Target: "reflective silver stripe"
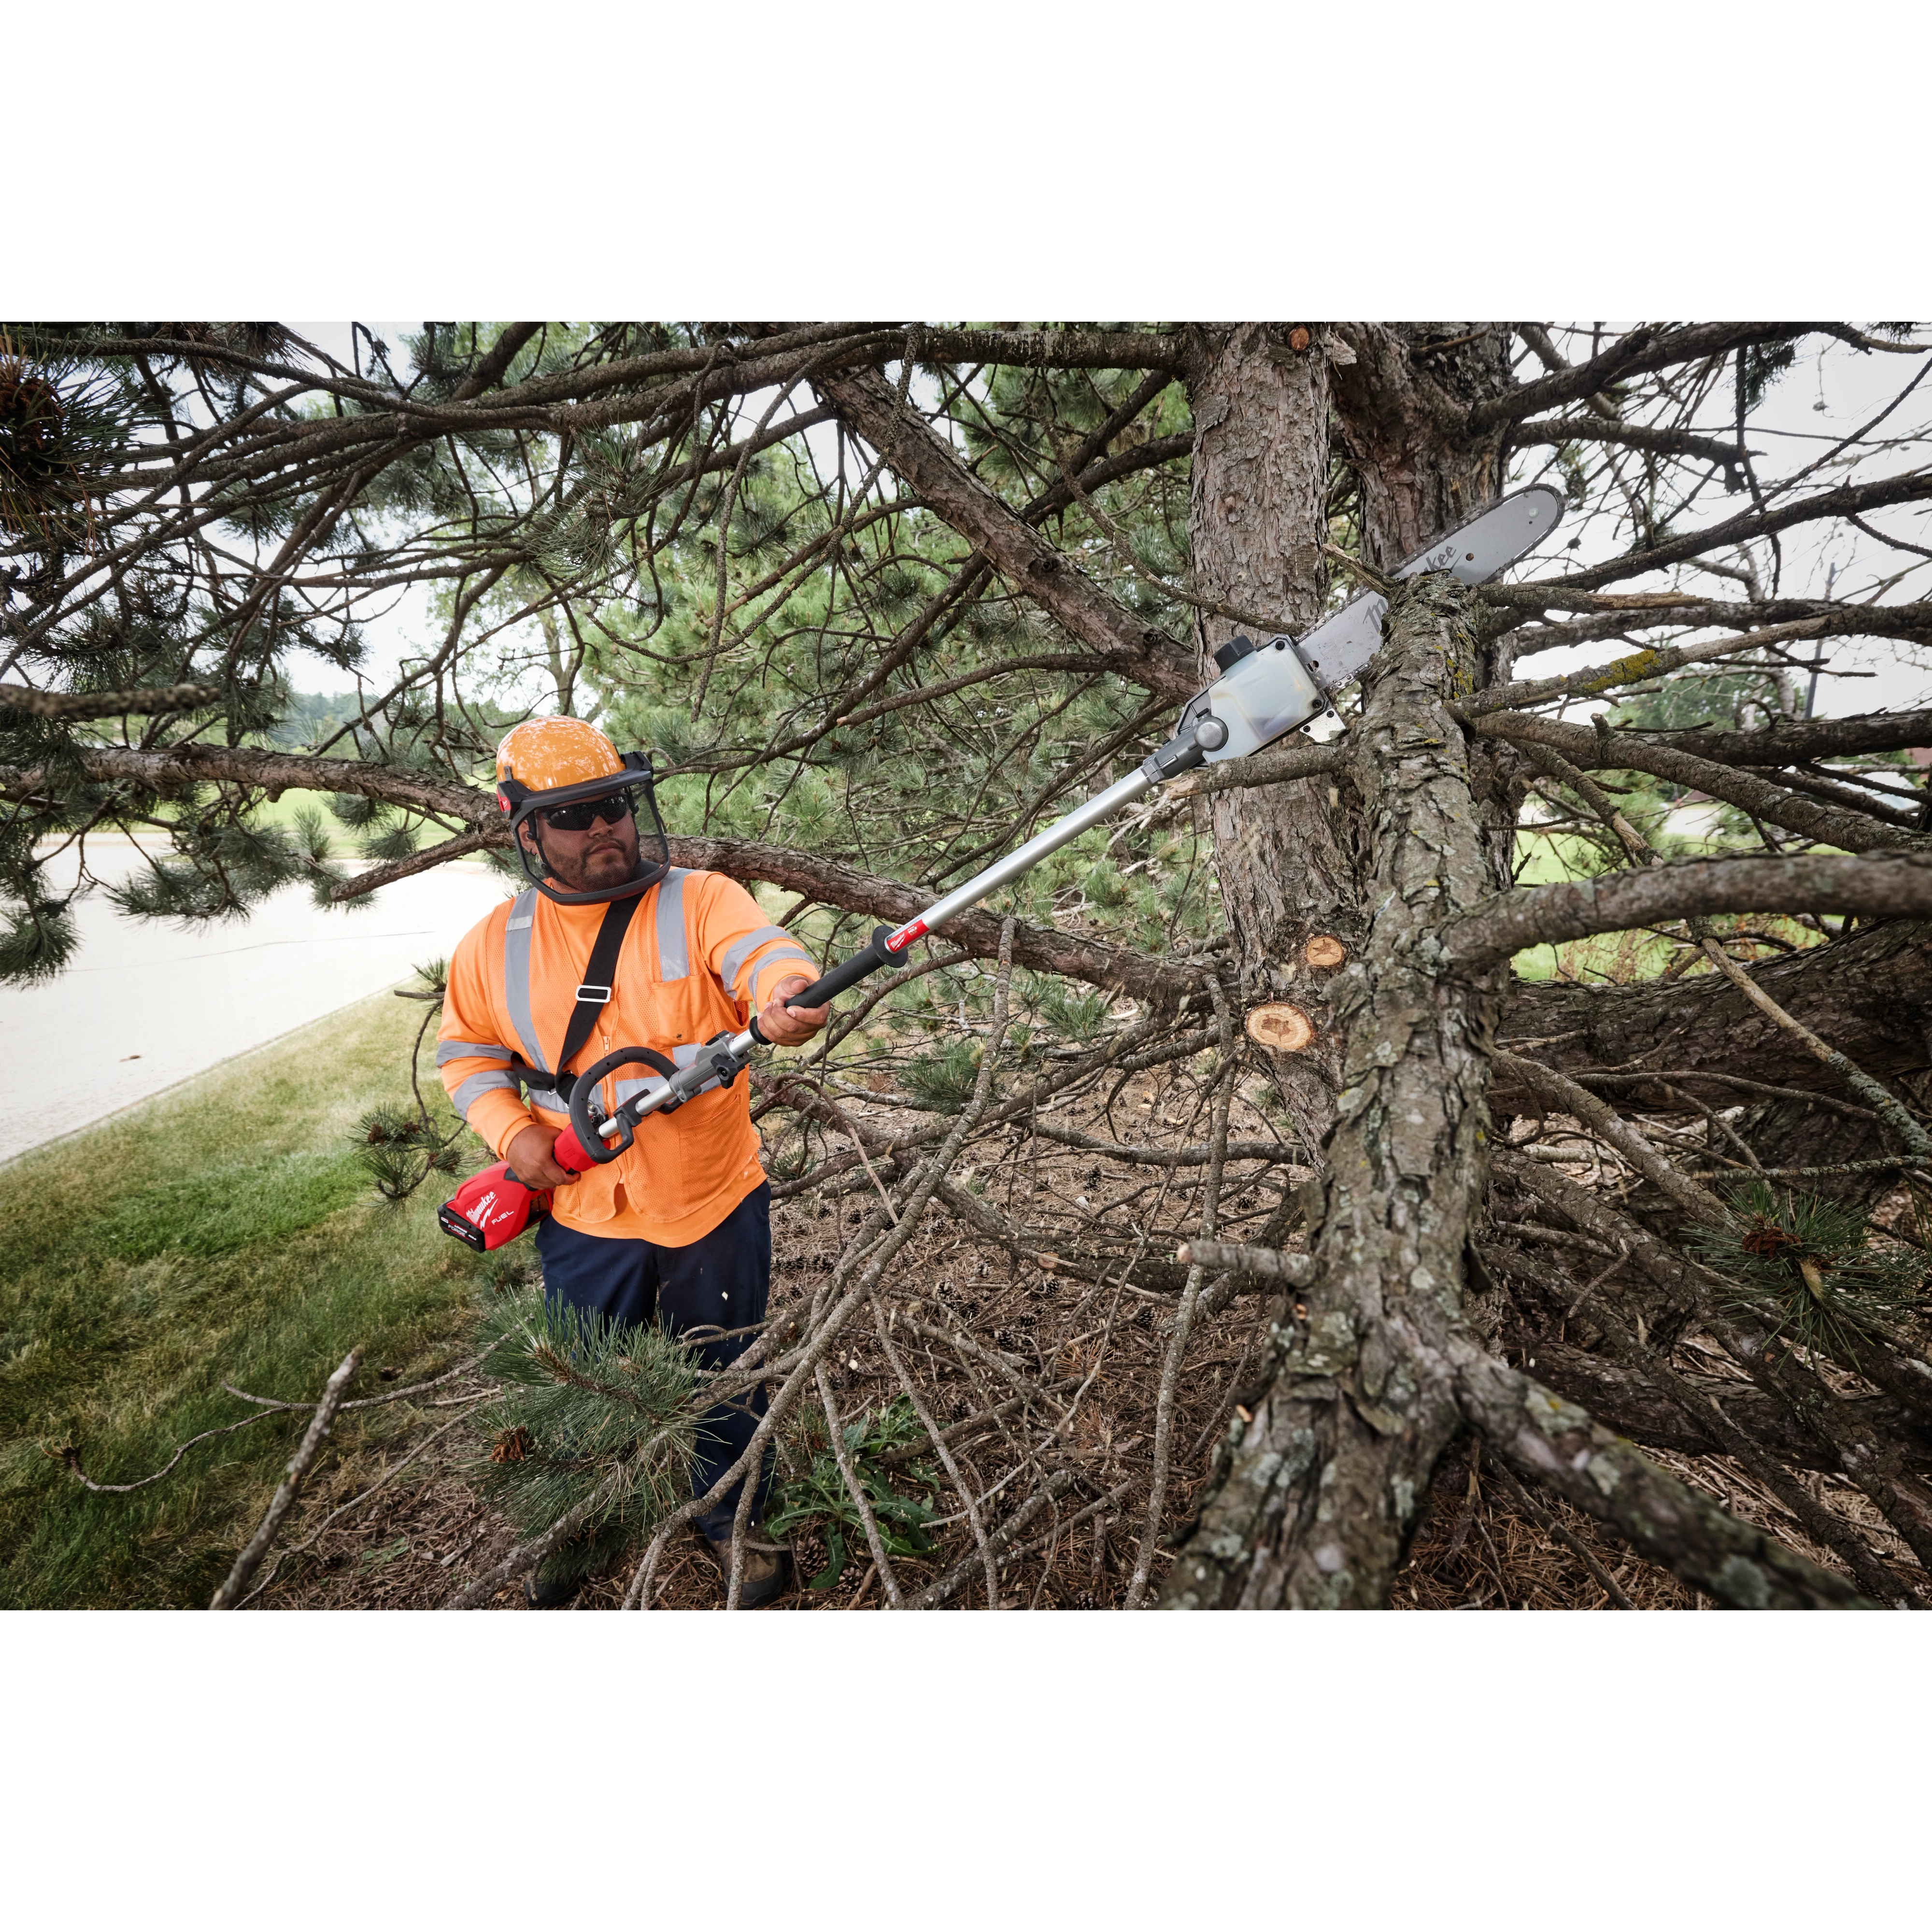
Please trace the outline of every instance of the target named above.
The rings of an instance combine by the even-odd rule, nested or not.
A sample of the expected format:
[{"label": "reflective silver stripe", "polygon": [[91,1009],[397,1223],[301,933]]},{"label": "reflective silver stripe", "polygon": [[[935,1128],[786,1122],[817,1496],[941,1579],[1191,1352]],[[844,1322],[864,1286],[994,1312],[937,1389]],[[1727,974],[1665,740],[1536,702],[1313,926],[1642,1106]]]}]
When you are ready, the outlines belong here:
[{"label": "reflective silver stripe", "polygon": [[532,1067],[548,1072],[548,1063],[542,1053],[531,1008],[530,992],[531,928],[538,895],[534,887],[526,889],[514,900],[506,934],[504,963],[506,1005],[528,1063]]},{"label": "reflective silver stripe", "polygon": [[688,977],[689,970],[682,899],[684,881],[689,874],[686,868],[670,868],[657,888],[656,932],[660,979],[667,982]]},{"label": "reflective silver stripe", "polygon": [[453,1060],[466,1058],[496,1057],[507,1060],[511,1058],[510,1049],[497,1044],[450,1040],[438,1042],[435,1064],[440,1067]]},{"label": "reflective silver stripe", "polygon": [[789,938],[783,928],[769,924],[735,942],[725,954],[718,968],[718,977],[726,986],[734,984],[739,970],[751,954],[770,941]]},{"label": "reflective silver stripe", "polygon": [[529,1091],[526,1097],[529,1104],[556,1112],[567,1114],[569,1105],[553,1089],[533,1089]]},{"label": "reflective silver stripe", "polygon": [[452,1096],[454,1106],[466,1118],[470,1108],[484,1092],[506,1089],[514,1090],[518,1084],[508,1072],[487,1071],[473,1074],[460,1083]]},{"label": "reflective silver stripe", "polygon": [[788,944],[765,953],[751,964],[747,971],[747,987],[765,968],[777,962],[796,960],[810,967],[814,964],[808,954],[795,945]]}]

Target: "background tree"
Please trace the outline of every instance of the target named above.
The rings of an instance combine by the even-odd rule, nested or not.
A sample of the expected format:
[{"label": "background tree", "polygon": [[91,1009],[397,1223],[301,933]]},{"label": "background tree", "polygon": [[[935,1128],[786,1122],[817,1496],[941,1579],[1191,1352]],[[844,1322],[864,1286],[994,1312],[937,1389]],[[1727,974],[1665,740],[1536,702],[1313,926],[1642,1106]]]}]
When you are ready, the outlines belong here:
[{"label": "background tree", "polygon": [[[835,955],[876,920],[901,918],[1144,754],[1235,630],[1304,630],[1354,586],[1532,475],[1565,488],[1569,548],[1474,596],[1428,579],[1400,596],[1342,736],[1214,768],[1074,846],[850,1010],[809,1064],[766,1069],[760,1099],[782,1195],[836,1204],[830,1281],[784,1305],[747,1369],[775,1378],[774,1432],[813,1410],[835,1446],[862,1334],[882,1400],[904,1395],[963,1500],[937,1582],[898,1578],[862,1480],[842,1472],[886,1598],[911,1603],[1058,1561],[1063,1525],[1133,1517],[1115,1600],[1234,1605],[1381,1604],[1437,1490],[1489,1465],[1727,1604],[1923,1601],[1932,1554],[1932,1409],[1922,1290],[1928,803],[1916,766],[1932,713],[1810,717],[1819,652],[1846,636],[1926,644],[1923,335],[1901,324],[1065,326],[429,324],[398,353],[364,332],[348,368],[270,323],[17,326],[0,369],[1,784],[10,977],[58,971],[75,942],[46,862],[106,827],[144,834],[145,872],[105,886],[136,916],[232,915],[292,878],[340,903],[432,864],[498,846],[487,757],[520,705],[574,708],[658,753],[676,857],[752,882]],[[930,1203],[1031,1287],[1072,1282],[1050,1341],[908,1270],[902,1251]],[[1756,426],[1823,344],[1898,364],[1896,393],[1853,436],[1801,446]],[[302,652],[360,667],[371,616],[410,586],[428,586],[438,633],[344,716],[297,702]],[[1776,1529],[1743,1521],[1630,1447],[1732,1457],[1778,1504]],[[1082,1435],[1103,1363],[1133,1362],[1148,1413],[1144,1468]],[[1035,1187],[1042,1149],[1135,1184],[1097,1207]],[[266,824],[264,800],[320,794],[363,846],[347,872],[320,813]],[[1844,586],[1787,560],[1826,530],[1863,540]],[[1526,675],[1536,652],[1620,643],[1628,654],[1597,670]],[[1136,1139],[1112,1114],[1139,1076],[1161,1083]],[[1004,1449],[997,1484],[950,1460],[982,1440]],[[1208,1386],[1190,1360],[1216,1336],[1239,1366]],[[1510,962],[1544,946],[1571,948],[1540,982]],[[1287,1032],[1241,1023],[1260,1004],[1294,1009]],[[1672,806],[1708,802],[1694,840]]]}]

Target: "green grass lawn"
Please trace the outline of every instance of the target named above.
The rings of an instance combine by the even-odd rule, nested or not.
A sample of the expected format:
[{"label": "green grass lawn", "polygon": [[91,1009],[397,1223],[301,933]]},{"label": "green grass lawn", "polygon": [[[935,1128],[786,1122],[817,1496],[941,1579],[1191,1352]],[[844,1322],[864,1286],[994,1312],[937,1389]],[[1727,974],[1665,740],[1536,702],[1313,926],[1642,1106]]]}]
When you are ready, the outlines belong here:
[{"label": "green grass lawn", "polygon": [[[455,1363],[472,1321],[477,1263],[434,1221],[449,1178],[438,1174],[400,1208],[380,1200],[356,1158],[356,1124],[374,1106],[409,1103],[408,1054],[424,1008],[386,992],[341,1011],[102,1124],[0,1168],[0,1605],[19,1607],[204,1606],[263,1510],[307,1418],[280,1414],[196,1447],[165,1480],[124,1496],[90,1493],[46,1452],[72,1443],[94,1481],[128,1482],[160,1468],[182,1440],[248,1413],[220,1382],[268,1396],[311,1401],[350,1347],[362,1343],[365,1358],[351,1396],[382,1393],[385,1368],[406,1384]],[[423,1417],[409,1400],[344,1416],[312,1482],[344,1466],[379,1467],[382,1443]],[[428,1093],[446,1120],[440,1088],[426,1072]]]}]

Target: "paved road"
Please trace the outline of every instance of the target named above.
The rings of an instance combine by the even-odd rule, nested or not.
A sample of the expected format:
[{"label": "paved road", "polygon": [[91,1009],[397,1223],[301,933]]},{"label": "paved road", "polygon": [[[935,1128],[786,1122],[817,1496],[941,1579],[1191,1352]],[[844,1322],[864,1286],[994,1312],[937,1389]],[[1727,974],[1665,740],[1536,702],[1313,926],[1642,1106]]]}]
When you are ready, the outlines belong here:
[{"label": "paved road", "polygon": [[[52,982],[26,989],[0,988],[0,1161],[102,1117],[410,976],[415,964],[450,954],[460,934],[508,892],[508,882],[484,866],[458,861],[382,890],[365,909],[319,910],[302,886],[284,888],[242,921],[187,930],[127,920],[97,896],[76,907],[83,943],[68,971]],[[92,863],[103,876],[136,862],[131,842],[89,841]]]}]

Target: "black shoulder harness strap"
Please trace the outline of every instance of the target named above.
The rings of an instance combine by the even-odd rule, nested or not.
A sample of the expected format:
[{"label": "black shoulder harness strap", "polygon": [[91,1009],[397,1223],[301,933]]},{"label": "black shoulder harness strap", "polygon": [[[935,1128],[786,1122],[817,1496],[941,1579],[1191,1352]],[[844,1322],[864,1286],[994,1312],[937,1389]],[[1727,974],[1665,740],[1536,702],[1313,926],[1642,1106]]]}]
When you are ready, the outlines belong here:
[{"label": "black shoulder harness strap", "polygon": [[573,1076],[564,1071],[590,1037],[598,1012],[612,998],[616,969],[628,928],[646,894],[640,894],[609,904],[593,944],[556,1063],[557,1074],[548,1084],[567,1102],[574,1083]]}]

